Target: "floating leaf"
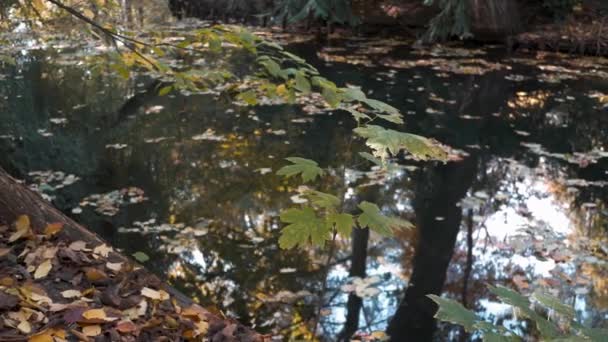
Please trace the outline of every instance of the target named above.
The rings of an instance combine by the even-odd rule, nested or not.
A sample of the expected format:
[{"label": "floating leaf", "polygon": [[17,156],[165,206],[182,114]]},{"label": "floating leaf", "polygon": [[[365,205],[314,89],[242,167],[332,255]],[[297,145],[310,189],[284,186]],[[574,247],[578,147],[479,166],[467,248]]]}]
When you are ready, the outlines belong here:
[{"label": "floating leaf", "polygon": [[165,96],[169,94],[173,89],[173,86],[169,85],[170,86],[165,86],[159,89],[158,94],[160,96]]},{"label": "floating leaf", "polygon": [[110,247],[105,244],[101,244],[93,249],[93,253],[96,254],[97,254],[105,258],[108,257],[109,253],[113,251],[113,248]]},{"label": "floating leaf", "polygon": [[137,252],[132,254],[133,257],[138,261],[142,263],[143,263],[149,260],[149,256],[146,254],[140,251]]},{"label": "floating leaf", "polygon": [[326,224],[318,218],[312,208],[307,207],[303,209],[289,209],[280,214],[280,218],[282,222],[289,223],[281,232],[279,240],[280,247],[284,249],[290,249],[297,245],[302,245],[310,241],[315,245],[323,245],[329,234],[329,230]]},{"label": "floating leaf", "polygon": [[122,263],[112,263],[108,262],[107,264],[106,262],[106,267],[111,270],[115,272],[119,272],[122,268]]},{"label": "floating leaf", "polygon": [[402,149],[411,154],[415,159],[424,160],[431,160],[448,161],[448,154],[442,145],[432,140],[417,135],[400,132],[374,125],[367,125],[365,126],[356,128],[354,131],[359,135],[367,139],[366,143],[374,151],[374,155],[385,160],[388,156],[387,151],[394,155],[398,154]]},{"label": "floating leaf", "polygon": [[478,317],[471,311],[467,309],[459,303],[453,300],[444,298],[434,295],[428,295],[428,297],[438,304],[439,308],[434,317],[440,320],[458,324],[464,327],[467,332],[473,332],[475,323],[478,321]]},{"label": "floating leaf", "polygon": [[377,205],[366,201],[364,201],[357,206],[364,212],[358,218],[359,225],[363,228],[368,227],[372,230],[382,235],[388,236],[392,235],[393,228],[409,228],[413,226],[407,221],[396,218],[388,217],[383,214]]},{"label": "floating leaf", "polygon": [[316,177],[324,175],[324,171],[318,165],[315,161],[303,158],[295,157],[290,157],[285,159],[289,161],[294,164],[286,166],[277,171],[277,175],[288,177],[288,178],[296,175],[300,174],[304,182],[313,181]]}]

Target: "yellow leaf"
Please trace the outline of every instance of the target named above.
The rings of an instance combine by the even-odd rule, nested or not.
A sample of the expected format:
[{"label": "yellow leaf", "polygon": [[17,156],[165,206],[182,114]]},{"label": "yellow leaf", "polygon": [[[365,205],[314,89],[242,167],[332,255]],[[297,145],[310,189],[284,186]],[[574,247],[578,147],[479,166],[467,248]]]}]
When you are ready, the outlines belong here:
[{"label": "yellow leaf", "polygon": [[31,326],[28,321],[23,320],[18,324],[17,329],[21,331],[22,333],[27,334],[31,333]]},{"label": "yellow leaf", "polygon": [[99,325],[90,325],[82,328],[84,336],[85,335],[91,337],[97,336],[101,334],[101,326]]},{"label": "yellow leaf", "polygon": [[278,95],[281,96],[286,96],[288,93],[286,86],[284,84],[280,84],[282,85],[277,86],[276,90]]},{"label": "yellow leaf", "polygon": [[158,291],[145,287],[141,289],[141,294],[146,297],[154,300],[158,300],[163,301],[169,299],[170,297],[168,293],[162,290]]},{"label": "yellow leaf", "polygon": [[88,320],[99,319],[105,320],[107,317],[105,311],[102,309],[92,309],[86,311],[82,314],[84,318]]},{"label": "yellow leaf", "polygon": [[43,332],[39,334],[33,336],[28,339],[28,342],[53,342],[54,340],[52,336],[52,334],[53,330],[51,328],[50,330],[46,330]]},{"label": "yellow leaf", "polygon": [[209,326],[209,324],[208,323],[204,321],[200,321],[200,322],[195,323],[196,330],[195,331],[195,337],[201,335],[206,334],[208,330]]},{"label": "yellow leaf", "polygon": [[94,15],[93,11],[92,11],[89,9],[84,9],[82,12],[82,14],[86,17],[90,19],[93,19],[95,15]]},{"label": "yellow leaf", "polygon": [[34,278],[37,279],[43,278],[47,276],[52,268],[52,264],[50,260],[47,259],[38,266],[34,274]]},{"label": "yellow leaf", "polygon": [[18,240],[31,234],[31,227],[29,217],[25,215],[20,215],[15,223],[15,226],[17,231],[10,236],[8,241],[11,243]]},{"label": "yellow leaf", "polygon": [[46,226],[44,233],[47,236],[52,236],[56,234],[63,229],[63,223],[51,223]]}]

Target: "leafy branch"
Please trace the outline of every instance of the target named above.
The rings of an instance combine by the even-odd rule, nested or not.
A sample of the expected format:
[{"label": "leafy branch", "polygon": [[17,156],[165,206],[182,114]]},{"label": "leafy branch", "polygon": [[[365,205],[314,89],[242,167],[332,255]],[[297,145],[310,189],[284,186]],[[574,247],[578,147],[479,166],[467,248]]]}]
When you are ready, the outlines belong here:
[{"label": "leafy branch", "polygon": [[[575,320],[575,313],[573,308],[562,303],[558,298],[541,291],[537,291],[530,297],[525,297],[517,292],[501,286],[489,286],[489,290],[503,302],[512,306],[518,312],[520,316],[535,323],[543,341],[608,341],[608,329],[601,329],[587,328]],[[463,326],[468,333],[479,333],[485,341],[523,341],[523,339],[514,332],[502,326],[495,325],[482,319],[456,301],[434,295],[427,296],[440,306],[434,318]],[[557,317],[553,322],[533,309],[535,305],[549,311],[549,317]]]}]

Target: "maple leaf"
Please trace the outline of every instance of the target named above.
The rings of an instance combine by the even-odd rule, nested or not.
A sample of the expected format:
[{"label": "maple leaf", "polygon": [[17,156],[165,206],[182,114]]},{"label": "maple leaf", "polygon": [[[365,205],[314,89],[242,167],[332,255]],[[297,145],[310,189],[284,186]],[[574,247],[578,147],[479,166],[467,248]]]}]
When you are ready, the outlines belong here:
[{"label": "maple leaf", "polygon": [[459,303],[453,300],[444,298],[434,295],[428,295],[428,297],[438,304],[439,308],[434,317],[440,320],[458,324],[464,327],[467,332],[472,332],[477,321],[478,321],[478,317],[471,311],[467,309]]},{"label": "maple leaf", "polygon": [[318,207],[332,209],[340,205],[340,200],[336,196],[318,191],[313,190],[305,191],[305,196],[309,199],[312,204]]},{"label": "maple leaf", "polygon": [[301,245],[306,243],[310,240],[315,245],[323,245],[329,234],[329,227],[321,220],[317,216],[312,208],[308,207],[301,209],[288,209],[281,213],[280,218],[282,222],[289,223],[282,231],[279,240],[280,247],[284,249],[290,249],[297,245]]},{"label": "maple leaf", "polygon": [[285,159],[289,161],[294,164],[286,166],[277,171],[277,175],[284,176],[288,178],[300,174],[304,182],[313,181],[316,177],[324,175],[324,171],[318,165],[315,161],[303,158],[295,157],[290,157]]},{"label": "maple leaf", "polygon": [[352,215],[344,213],[336,213],[328,215],[327,219],[330,225],[331,226],[335,226],[336,230],[340,234],[344,237],[349,237],[351,233],[353,227],[355,223]]},{"label": "maple leaf", "polygon": [[367,125],[365,126],[356,128],[354,131],[359,135],[367,139],[366,143],[374,152],[374,156],[385,160],[390,154],[397,155],[402,149],[411,154],[415,159],[422,160],[431,160],[448,161],[448,154],[443,146],[437,142],[431,139],[416,135],[383,128],[384,127],[373,125]]},{"label": "maple leaf", "polygon": [[358,217],[358,222],[362,228],[367,227],[376,232],[382,235],[388,236],[392,235],[392,230],[395,228],[411,228],[412,224],[407,221],[392,217],[388,217],[383,214],[377,205],[366,201],[364,201],[357,206],[364,212]]}]

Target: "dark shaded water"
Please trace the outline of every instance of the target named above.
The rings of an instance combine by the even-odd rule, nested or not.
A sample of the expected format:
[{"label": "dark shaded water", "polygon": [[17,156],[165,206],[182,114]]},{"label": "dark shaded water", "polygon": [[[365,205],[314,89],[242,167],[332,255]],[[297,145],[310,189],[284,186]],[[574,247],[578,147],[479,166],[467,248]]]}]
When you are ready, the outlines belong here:
[{"label": "dark shaded water", "polygon": [[[274,175],[288,156],[308,157],[335,169],[335,179],[319,186],[327,191],[338,191],[346,183],[346,206],[353,208],[361,199],[375,202],[386,211],[414,221],[418,227],[387,240],[358,230],[351,241],[338,241],[340,247],[329,276],[321,325],[326,338],[335,339],[342,330],[371,332],[385,329],[389,320],[397,311],[398,331],[417,341],[457,339],[460,329],[441,324],[436,331],[430,318],[433,308],[423,295],[441,292],[475,309],[486,318],[529,332],[527,325],[517,323],[508,307],[490,298],[484,284],[500,284],[527,292],[542,286],[575,307],[579,319],[588,326],[605,327],[608,316],[608,246],[607,242],[608,188],[608,61],[596,59],[537,59],[522,56],[499,59],[458,49],[415,51],[386,42],[355,41],[346,49],[326,49],[315,55],[310,45],[295,46],[291,49],[314,62],[326,77],[338,83],[360,85],[374,97],[398,107],[405,114],[405,130],[435,138],[459,150],[463,160],[445,165],[401,160],[405,168],[388,174],[373,170],[356,154],[366,148],[350,134],[353,124],[344,113],[309,113],[295,106],[236,107],[227,100],[204,95],[156,97],[145,79],[132,82],[95,74],[75,65],[58,66],[38,54],[25,54],[16,66],[6,66],[0,73],[0,165],[52,198],[54,204],[128,254],[143,250],[150,258],[146,266],[211,308],[237,318],[263,332],[294,338],[308,336],[305,322],[315,315],[315,297],[322,287],[325,252],[309,250],[283,251],[278,249],[279,212],[297,201],[297,184]],[[358,296],[349,294],[349,272],[366,279],[358,283]],[[112,191],[131,187],[143,189],[143,196],[131,188],[131,196]],[[405,293],[408,305],[397,309]],[[51,176],[35,171],[62,171]],[[91,194],[108,194],[101,200]]]}]

